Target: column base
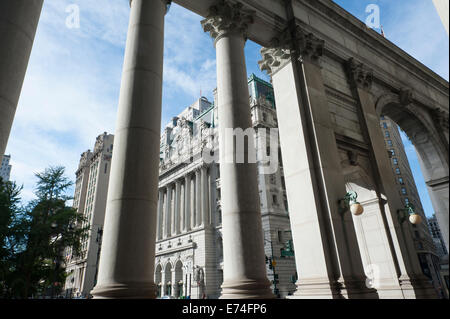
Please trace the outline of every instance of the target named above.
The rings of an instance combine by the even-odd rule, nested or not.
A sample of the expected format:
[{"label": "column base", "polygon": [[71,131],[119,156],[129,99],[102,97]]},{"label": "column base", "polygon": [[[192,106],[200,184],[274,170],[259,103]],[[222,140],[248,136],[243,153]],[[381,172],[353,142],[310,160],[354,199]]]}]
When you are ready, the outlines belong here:
[{"label": "column base", "polygon": [[91,292],[95,299],[156,299],[156,285],[153,283],[140,283],[128,283],[124,284],[120,283],[101,285],[96,286]]},{"label": "column base", "polygon": [[226,281],[222,284],[222,294],[219,299],[272,299],[276,298],[270,288],[270,283],[267,279],[258,281],[254,280],[248,280]]},{"label": "column base", "polygon": [[356,280],[348,280],[344,282],[332,281],[325,279],[317,279],[315,280],[302,280],[302,283],[297,282],[297,289],[293,296],[286,297],[289,299],[378,299],[378,295],[375,289],[367,288],[365,285],[365,279]]},{"label": "column base", "polygon": [[403,293],[405,299],[440,299],[436,291],[428,278],[424,275],[418,275],[413,277],[401,276],[399,279],[401,289]]}]

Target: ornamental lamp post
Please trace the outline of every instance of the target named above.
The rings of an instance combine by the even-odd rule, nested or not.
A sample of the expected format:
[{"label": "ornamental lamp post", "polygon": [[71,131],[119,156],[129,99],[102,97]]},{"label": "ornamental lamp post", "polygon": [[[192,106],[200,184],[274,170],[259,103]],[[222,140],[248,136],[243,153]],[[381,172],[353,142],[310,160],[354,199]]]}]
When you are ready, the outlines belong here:
[{"label": "ornamental lamp post", "polygon": [[357,200],[358,196],[356,192],[348,192],[343,198],[339,200],[339,212],[342,216],[349,210],[355,216],[359,216],[364,212],[364,208]]}]

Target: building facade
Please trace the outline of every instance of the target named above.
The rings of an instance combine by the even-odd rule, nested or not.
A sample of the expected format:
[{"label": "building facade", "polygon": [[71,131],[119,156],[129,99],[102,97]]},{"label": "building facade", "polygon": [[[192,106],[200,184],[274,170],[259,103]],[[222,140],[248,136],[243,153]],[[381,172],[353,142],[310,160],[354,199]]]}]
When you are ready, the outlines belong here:
[{"label": "building facade", "polygon": [[448,255],[447,249],[446,249],[444,240],[438,223],[435,215],[431,216],[433,217],[427,218],[428,226],[430,230],[433,241],[436,248],[437,253],[441,258],[447,255]]},{"label": "building facade", "polygon": [[2,159],[1,165],[0,168],[0,178],[4,181],[9,181],[10,179],[10,175],[12,166],[8,163],[10,163],[11,155],[4,155]]},{"label": "building facade", "polygon": [[400,212],[399,217],[407,223],[413,235],[414,246],[418,256],[423,273],[431,280],[437,292],[441,293],[443,289],[443,282],[440,273],[440,256],[436,248],[427,220],[409,163],[399,129],[398,125],[388,117],[382,116],[380,122],[391,163],[392,169],[396,179],[396,183],[398,194],[405,206],[409,204],[413,206],[415,212],[421,216],[422,220],[420,224],[416,225],[409,223],[405,216],[405,212]]},{"label": "building facade", "polygon": [[82,213],[85,219],[80,226],[88,228],[86,236],[82,239],[81,246],[81,250],[79,254],[75,254],[70,247],[66,248],[65,254],[67,278],[65,284],[66,297],[87,296],[95,285],[96,281],[101,244],[108,186],[114,137],[115,136],[105,133],[97,137],[93,153],[89,150],[81,154],[81,157],[76,176],[75,190],[73,202],[73,206],[80,213]]},{"label": "building facade", "polygon": [[[217,146],[217,125],[218,121],[217,102],[213,103],[202,97],[176,117],[166,126],[161,139],[161,151],[156,252],[155,281],[158,287],[158,296],[169,295],[175,297],[189,296],[191,298],[218,298],[221,294],[221,285],[223,281],[223,255],[220,169],[217,160],[219,156]],[[249,80],[250,101],[253,125],[256,133],[254,137],[259,171],[258,180],[267,274],[275,294],[284,297],[293,292],[295,288],[292,280],[295,276],[295,262],[293,256],[282,256],[281,251],[290,239],[290,227],[285,190],[282,185],[283,181],[282,167],[276,161],[276,169],[270,174],[265,174],[263,167],[267,164],[261,154],[269,155],[273,151],[278,161],[279,149],[277,142],[275,150],[270,149],[270,137],[267,133],[267,129],[278,127],[272,88],[270,84],[252,75]]]}]

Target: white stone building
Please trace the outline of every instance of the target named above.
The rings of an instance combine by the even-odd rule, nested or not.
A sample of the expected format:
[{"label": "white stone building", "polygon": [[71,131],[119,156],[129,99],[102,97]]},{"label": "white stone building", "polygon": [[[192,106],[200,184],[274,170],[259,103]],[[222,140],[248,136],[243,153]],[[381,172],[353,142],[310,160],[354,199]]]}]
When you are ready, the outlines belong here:
[{"label": "white stone building", "polygon": [[67,276],[65,286],[66,296],[88,296],[96,282],[103,227],[110,170],[114,136],[105,133],[97,137],[93,153],[89,150],[82,154],[76,176],[75,190],[73,203],[73,207],[84,214],[85,220],[82,226],[89,229],[86,237],[82,239],[81,247],[81,251],[79,255],[74,254],[71,248],[67,248],[65,252]]},{"label": "white stone building", "polygon": [[[211,163],[207,159],[218,158],[218,150],[214,147],[217,137],[218,112],[213,103],[202,97],[176,117],[166,127],[161,139],[161,153],[156,251],[155,282],[158,286],[158,295],[187,296],[191,298],[216,298],[220,296],[223,277],[222,226],[221,205],[221,190],[219,164],[215,160]],[[260,169],[258,179],[268,278],[272,281],[272,289],[283,298],[295,290],[295,286],[292,281],[295,276],[295,262],[293,256],[281,257],[281,250],[290,239],[290,226],[281,165],[277,165],[276,170],[273,174],[262,174],[262,167],[267,164],[258,156],[258,165]],[[272,88],[270,84],[252,75],[249,80],[249,86],[253,125],[257,132],[255,138],[257,148],[263,150],[268,155],[273,151],[278,160],[279,148],[271,150],[269,144],[262,140],[263,134],[269,128],[277,128],[277,121]],[[213,151],[203,156],[205,148]]]},{"label": "white stone building", "polygon": [[4,155],[2,159],[1,165],[0,168],[0,178],[4,180],[2,181],[9,181],[10,179],[11,167],[13,167],[9,164],[11,157],[11,155]]}]

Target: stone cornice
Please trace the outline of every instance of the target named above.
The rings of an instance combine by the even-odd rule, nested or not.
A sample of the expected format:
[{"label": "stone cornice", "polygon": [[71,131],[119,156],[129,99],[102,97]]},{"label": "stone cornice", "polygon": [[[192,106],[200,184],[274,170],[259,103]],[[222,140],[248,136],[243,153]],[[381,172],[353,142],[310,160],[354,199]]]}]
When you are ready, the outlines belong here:
[{"label": "stone cornice", "polygon": [[244,8],[241,3],[237,3],[233,4],[225,0],[223,0],[216,5],[210,7],[208,17],[200,22],[205,32],[209,32],[211,37],[216,41],[226,35],[231,33],[238,34],[246,38],[249,25],[254,22],[254,17],[253,19],[254,12]]},{"label": "stone cornice", "polygon": [[373,70],[369,69],[363,64],[359,62],[353,58],[350,58],[346,64],[346,68],[348,79],[350,84],[362,89],[370,90],[373,82]]}]

